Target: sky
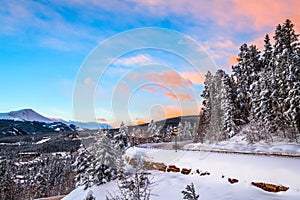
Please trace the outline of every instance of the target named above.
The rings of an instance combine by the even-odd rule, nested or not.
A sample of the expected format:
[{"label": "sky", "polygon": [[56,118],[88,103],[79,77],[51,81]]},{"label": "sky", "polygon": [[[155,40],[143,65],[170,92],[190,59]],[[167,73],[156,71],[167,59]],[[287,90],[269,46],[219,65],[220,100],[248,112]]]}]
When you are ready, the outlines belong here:
[{"label": "sky", "polygon": [[[89,121],[94,120],[74,110],[74,104],[80,100],[80,111],[93,109],[94,118],[100,122],[109,123],[116,126],[122,121],[129,125],[181,115],[193,115],[199,113],[201,105],[201,94],[207,62],[202,62],[203,67],[198,71],[190,60],[185,59],[189,50],[195,53],[194,58],[198,55],[199,59],[208,58],[216,69],[221,68],[230,73],[231,66],[235,64],[239,46],[244,43],[255,44],[262,50],[264,37],[267,32],[272,36],[276,25],[284,22],[287,17],[295,24],[296,32],[300,33],[300,0],[263,0],[259,1],[245,0],[176,0],[170,1],[148,0],[125,0],[121,1],[87,0],[54,0],[50,1],[42,0],[2,0],[0,10],[0,83],[1,87],[0,112],[31,108],[47,117],[71,120]],[[117,56],[116,52],[121,52],[122,48],[134,46],[130,41],[138,45],[143,40],[153,48],[133,49]],[[160,28],[160,33],[167,33],[161,37],[150,31],[147,27]],[[91,60],[92,56],[103,59],[94,64]],[[172,51],[160,48],[167,43]],[[100,63],[106,63],[106,59],[111,60],[105,68]],[[200,47],[189,47],[194,42]],[[164,36],[175,33],[170,39]],[[88,75],[84,72],[83,68],[88,68]],[[143,36],[136,35],[140,30]],[[102,49],[101,55],[95,53]],[[122,40],[114,41],[118,36]],[[92,101],[83,101],[88,97]],[[187,50],[182,55],[182,48]],[[76,96],[77,88],[80,92]],[[101,57],[105,53],[106,57]]]}]

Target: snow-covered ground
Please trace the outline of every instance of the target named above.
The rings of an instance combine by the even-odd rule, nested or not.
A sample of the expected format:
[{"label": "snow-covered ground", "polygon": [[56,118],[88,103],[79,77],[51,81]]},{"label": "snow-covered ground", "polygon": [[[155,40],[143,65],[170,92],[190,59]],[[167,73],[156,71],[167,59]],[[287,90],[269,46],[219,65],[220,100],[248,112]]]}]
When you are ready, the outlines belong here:
[{"label": "snow-covered ground", "polygon": [[52,139],[49,137],[44,137],[43,139],[35,143],[37,144],[41,144],[46,142]]},{"label": "snow-covered ground", "polygon": [[[151,199],[155,200],[182,199],[181,191],[185,188],[187,184],[194,183],[196,190],[200,195],[200,199],[236,200],[245,199],[263,199],[265,200],[278,199],[300,200],[300,159],[296,158],[292,158],[265,156],[230,154],[225,154],[196,151],[186,151],[180,150],[176,152],[172,150],[147,149],[134,147],[127,150],[126,154],[131,157],[138,155],[144,155],[153,162],[163,162],[168,165],[174,164],[178,167],[192,168],[192,172],[197,169],[210,172],[211,174],[207,176],[199,176],[199,174],[183,175],[179,173],[152,171],[153,179],[155,186],[153,187]],[[97,200],[105,199],[107,192],[113,193],[117,191],[117,182],[115,181],[99,186],[95,186],[91,188]],[[271,183],[288,186],[289,190],[285,192],[271,193],[264,191],[251,185],[252,181]],[[64,200],[82,200],[86,192],[80,186],[64,198]],[[237,178],[239,182],[232,185],[226,180],[229,178]]]},{"label": "snow-covered ground", "polygon": [[183,148],[187,150],[201,150],[210,151],[208,150],[217,151],[233,152],[250,153],[276,154],[289,155],[299,155],[300,157],[300,143],[290,143],[286,141],[275,141],[271,143],[261,142],[253,144],[249,144],[246,140],[244,135],[238,135],[233,137],[229,140],[220,142],[213,144],[191,143],[184,146]]}]

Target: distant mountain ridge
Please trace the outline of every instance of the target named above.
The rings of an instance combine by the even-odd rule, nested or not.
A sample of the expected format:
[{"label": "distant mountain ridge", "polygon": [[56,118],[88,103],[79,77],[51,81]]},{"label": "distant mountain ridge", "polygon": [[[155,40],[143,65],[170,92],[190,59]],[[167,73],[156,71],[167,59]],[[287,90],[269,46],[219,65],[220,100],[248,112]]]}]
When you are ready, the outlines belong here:
[{"label": "distant mountain ridge", "polygon": [[0,137],[14,136],[25,135],[33,135],[46,133],[57,132],[71,132],[76,131],[76,129],[75,125],[68,125],[61,122],[54,122],[50,123],[35,121],[19,121],[8,119],[1,119],[0,122]]},{"label": "distant mountain ridge", "polygon": [[86,130],[84,129],[91,130],[96,130],[100,128],[109,128],[109,129],[113,128],[111,125],[103,123],[91,122],[84,122],[66,121],[62,119],[46,117],[29,108],[25,108],[27,109],[22,109],[17,111],[13,111],[5,113],[0,113],[0,120],[8,120],[24,122],[41,122],[49,124],[50,123],[59,123],[64,124],[67,126],[73,125],[77,127],[75,128],[78,130]]},{"label": "distant mountain ridge", "polygon": [[[91,122],[84,122],[66,121],[62,119],[46,117],[38,113],[32,109],[21,109],[21,110],[4,113],[0,113],[0,137],[26,135],[39,134],[53,132],[79,131],[84,130],[96,130],[101,128],[116,129],[108,124],[103,123]],[[188,121],[192,123],[198,123],[199,117],[198,115],[194,115],[190,116],[185,116],[170,118],[163,120],[154,122],[158,125],[156,126],[162,126],[164,130],[169,126],[177,126],[180,120],[181,122]],[[147,128],[148,123],[132,126],[127,127],[130,129],[142,127]]]}]

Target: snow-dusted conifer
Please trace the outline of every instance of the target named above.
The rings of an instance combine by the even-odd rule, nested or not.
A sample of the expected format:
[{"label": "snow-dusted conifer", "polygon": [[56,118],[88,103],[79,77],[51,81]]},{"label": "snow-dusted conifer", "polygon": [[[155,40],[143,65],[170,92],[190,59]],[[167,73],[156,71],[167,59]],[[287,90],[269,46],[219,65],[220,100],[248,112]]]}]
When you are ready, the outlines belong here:
[{"label": "snow-dusted conifer", "polygon": [[222,79],[222,88],[221,92],[222,92],[221,100],[222,108],[224,115],[223,117],[222,115],[223,121],[223,138],[225,139],[229,138],[233,136],[237,133],[237,126],[238,120],[236,114],[236,108],[235,99],[236,95],[234,85],[234,83],[230,76],[226,74],[225,73]]},{"label": "snow-dusted conifer", "polygon": [[93,171],[93,181],[94,183],[99,185],[100,184],[106,183],[117,178],[117,162],[115,162],[119,159],[123,159],[117,155],[122,155],[124,154],[120,153],[121,150],[114,148],[113,142],[111,140],[106,134],[102,134],[98,141],[94,144],[91,150],[92,153],[95,158],[95,167]]},{"label": "snow-dusted conifer", "polygon": [[78,156],[77,156],[75,161],[72,165],[74,166],[76,175],[75,178],[76,182],[76,186],[79,186],[84,185],[84,188],[87,189],[87,188],[92,186],[92,178],[94,163],[94,157],[87,151],[85,147],[81,145],[80,149],[78,151]]},{"label": "snow-dusted conifer", "polygon": [[120,125],[119,131],[118,132],[114,137],[114,139],[116,147],[117,148],[121,150],[125,151],[126,149],[129,145],[129,138],[128,127],[122,122]]},{"label": "snow-dusted conifer", "polygon": [[203,143],[208,132],[211,116],[211,108],[212,102],[211,97],[212,99],[211,93],[213,80],[213,76],[209,70],[205,76],[204,87],[203,93],[202,91],[201,97],[203,98],[202,104],[202,108],[200,114],[200,118],[198,128],[195,137],[194,141]]},{"label": "snow-dusted conifer", "polygon": [[273,116],[272,109],[272,100],[271,96],[272,92],[272,82],[273,64],[272,59],[273,49],[268,35],[266,35],[264,41],[264,50],[262,56],[262,66],[261,70],[258,74],[258,80],[252,84],[252,95],[251,99],[252,103],[252,118],[261,129],[260,131],[263,136],[261,137],[268,138],[266,137],[275,131],[274,125],[272,120]]},{"label": "snow-dusted conifer", "polygon": [[168,142],[172,140],[173,131],[173,127],[170,125],[168,125],[166,131],[165,137],[165,141]]},{"label": "snow-dusted conifer", "polygon": [[232,67],[233,73],[233,75],[236,81],[237,91],[237,108],[242,121],[244,122],[244,124],[248,123],[249,111],[250,110],[249,99],[248,93],[250,85],[248,80],[251,75],[251,70],[248,69],[249,65],[249,57],[250,59],[249,53],[249,49],[247,44],[243,44],[240,48],[240,52],[238,55],[238,64]]},{"label": "snow-dusted conifer", "polygon": [[191,123],[189,121],[185,121],[184,123],[183,130],[183,140],[188,140],[192,139],[192,133],[193,129]]},{"label": "snow-dusted conifer", "polygon": [[284,37],[283,41],[284,45],[283,53],[282,53],[285,59],[285,67],[287,72],[286,77],[287,81],[287,91],[284,102],[284,116],[289,126],[288,137],[291,139],[297,139],[297,137],[300,133],[300,81],[299,83],[300,77],[300,45],[298,41],[299,34],[295,34],[294,26],[291,21],[287,19],[282,27],[282,33]]},{"label": "snow-dusted conifer", "polygon": [[296,52],[298,36],[293,29],[294,26],[288,18],[283,25],[279,25],[276,27],[274,39],[275,40],[273,58],[274,66],[273,85],[272,102],[274,119],[273,120],[277,127],[277,133],[283,133],[278,135],[280,135],[283,137],[288,137],[288,130],[292,129],[294,123],[289,114],[292,109],[290,109],[292,104],[291,100],[295,98],[289,98],[294,92],[290,93],[291,90],[296,91],[292,89],[294,85],[293,77],[295,66],[297,69],[297,61],[293,59],[294,55],[299,56]]},{"label": "snow-dusted conifer", "polygon": [[183,199],[192,200],[197,200],[199,199],[199,195],[197,194],[196,193],[195,188],[193,183],[189,184],[191,185],[187,185],[184,191],[182,191],[183,197]]},{"label": "snow-dusted conifer", "polygon": [[184,136],[184,127],[181,121],[177,124],[179,125],[177,126],[178,134],[177,136],[181,142]]},{"label": "snow-dusted conifer", "polygon": [[161,142],[161,134],[160,132],[162,128],[160,125],[158,128],[156,124],[152,119],[148,125],[148,127],[147,131],[150,135],[152,139],[153,142]]}]

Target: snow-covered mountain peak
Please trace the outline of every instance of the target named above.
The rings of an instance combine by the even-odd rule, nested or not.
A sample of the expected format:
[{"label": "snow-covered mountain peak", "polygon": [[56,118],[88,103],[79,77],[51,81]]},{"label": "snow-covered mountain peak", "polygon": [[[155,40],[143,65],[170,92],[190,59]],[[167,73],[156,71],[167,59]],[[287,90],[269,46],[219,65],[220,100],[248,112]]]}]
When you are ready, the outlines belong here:
[{"label": "snow-covered mountain peak", "polygon": [[31,121],[48,122],[52,122],[54,121],[50,119],[46,117],[45,117],[31,109],[23,109],[16,111],[12,111],[8,113],[1,113],[0,115],[0,119],[7,119],[21,121]]}]

